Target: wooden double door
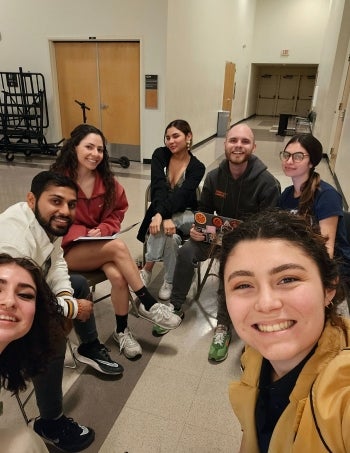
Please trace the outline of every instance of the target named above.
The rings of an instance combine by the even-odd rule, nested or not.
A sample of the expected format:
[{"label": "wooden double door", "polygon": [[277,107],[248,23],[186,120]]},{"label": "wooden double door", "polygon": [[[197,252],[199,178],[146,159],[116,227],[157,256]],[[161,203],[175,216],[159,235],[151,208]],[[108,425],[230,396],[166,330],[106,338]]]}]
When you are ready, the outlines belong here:
[{"label": "wooden double door", "polygon": [[110,154],[114,157],[126,156],[131,160],[140,160],[140,47],[139,42],[54,42],[62,131],[63,137],[68,137],[73,128],[84,121],[83,114],[83,108],[85,105],[86,122],[100,128],[107,138]]}]

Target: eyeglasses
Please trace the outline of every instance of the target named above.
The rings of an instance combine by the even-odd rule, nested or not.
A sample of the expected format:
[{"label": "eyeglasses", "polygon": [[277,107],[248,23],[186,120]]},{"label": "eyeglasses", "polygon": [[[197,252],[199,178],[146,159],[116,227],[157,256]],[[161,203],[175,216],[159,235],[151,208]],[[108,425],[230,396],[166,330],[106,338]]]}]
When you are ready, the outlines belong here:
[{"label": "eyeglasses", "polygon": [[283,161],[287,161],[292,157],[293,162],[301,162],[305,157],[309,157],[309,155],[301,152],[291,153],[287,151],[281,151],[280,154],[280,159]]}]

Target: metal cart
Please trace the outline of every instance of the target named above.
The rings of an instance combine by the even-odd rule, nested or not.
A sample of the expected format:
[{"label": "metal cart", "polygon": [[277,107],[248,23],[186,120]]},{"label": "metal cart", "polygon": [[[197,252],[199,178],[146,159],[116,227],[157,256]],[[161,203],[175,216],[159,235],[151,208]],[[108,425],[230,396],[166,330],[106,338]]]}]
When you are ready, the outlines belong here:
[{"label": "metal cart", "polygon": [[44,130],[48,128],[49,124],[45,85],[45,81],[43,75],[39,73],[23,72],[21,66],[18,72],[0,72],[1,91],[0,96],[0,151],[6,153],[6,160],[13,161],[15,152],[23,152],[25,156],[29,156],[33,153],[56,155],[59,149],[63,139],[56,143],[48,143],[44,134]]}]

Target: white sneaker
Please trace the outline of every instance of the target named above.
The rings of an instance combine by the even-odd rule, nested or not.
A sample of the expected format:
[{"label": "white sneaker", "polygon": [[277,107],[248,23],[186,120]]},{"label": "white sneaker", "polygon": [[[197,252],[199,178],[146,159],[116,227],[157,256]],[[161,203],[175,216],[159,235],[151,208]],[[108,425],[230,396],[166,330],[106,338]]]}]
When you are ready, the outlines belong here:
[{"label": "white sneaker", "polygon": [[159,299],[164,300],[169,300],[171,296],[172,288],[173,287],[172,283],[169,283],[165,281],[164,280],[163,284],[160,289],[158,295]]},{"label": "white sneaker", "polygon": [[119,344],[120,352],[124,354],[127,358],[132,359],[138,356],[142,356],[142,349],[140,345],[137,341],[133,336],[131,332],[128,328],[125,328],[124,332],[117,333],[116,330],[113,333],[113,337],[115,341]]},{"label": "white sneaker", "polygon": [[152,276],[152,272],[148,271],[144,268],[140,270],[140,277],[145,287],[146,285],[146,287],[150,284]]},{"label": "white sneaker", "polygon": [[151,307],[149,312],[142,303],[140,303],[139,310],[139,316],[165,329],[174,329],[179,326],[182,320],[179,316],[174,313],[173,308],[166,305],[158,302]]}]

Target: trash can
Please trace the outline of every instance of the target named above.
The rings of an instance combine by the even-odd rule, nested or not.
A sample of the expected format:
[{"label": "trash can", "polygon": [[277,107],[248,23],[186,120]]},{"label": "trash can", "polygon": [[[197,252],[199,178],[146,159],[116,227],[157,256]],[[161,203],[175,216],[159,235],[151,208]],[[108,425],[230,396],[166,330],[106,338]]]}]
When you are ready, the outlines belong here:
[{"label": "trash can", "polygon": [[230,112],[228,111],[219,111],[218,113],[217,126],[217,137],[225,137],[226,135],[227,130],[229,126],[229,122]]}]

